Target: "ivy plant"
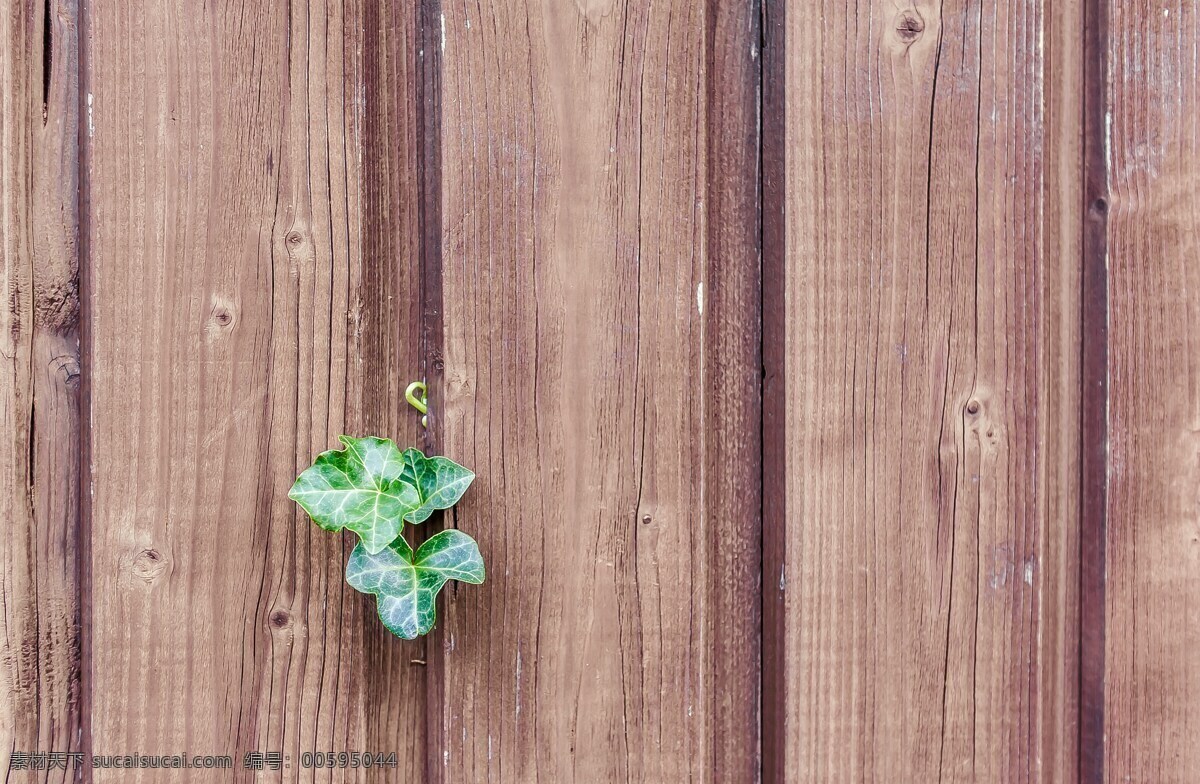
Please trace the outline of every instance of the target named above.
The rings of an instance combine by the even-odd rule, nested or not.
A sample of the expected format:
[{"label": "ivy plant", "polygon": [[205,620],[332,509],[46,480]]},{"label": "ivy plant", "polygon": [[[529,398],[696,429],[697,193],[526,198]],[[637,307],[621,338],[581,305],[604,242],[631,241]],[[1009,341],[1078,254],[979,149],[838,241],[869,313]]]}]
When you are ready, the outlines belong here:
[{"label": "ivy plant", "polygon": [[298,477],[289,494],[319,527],[331,531],[350,530],[360,537],[346,567],[346,581],[358,591],[375,595],[380,619],[393,634],[407,640],[430,632],[436,619],[436,596],[449,579],[478,585],[484,581],[485,568],[478,546],[470,536],[453,528],[434,535],[414,551],[403,536],[404,523],[422,524],[436,511],[456,505],[474,479],[473,472],[442,456],[428,457],[414,448],[403,452],[389,439],[371,437],[357,438],[342,435],[339,439],[345,449],[325,451]]},{"label": "ivy plant", "polygon": [[351,554],[346,571],[347,582],[358,591],[376,595],[379,615],[385,626],[394,634],[407,640],[428,633],[434,625],[436,596],[446,582],[452,579],[478,585],[484,581],[484,565],[476,543],[465,533],[453,529],[442,531],[426,541],[414,552],[403,537],[398,538],[382,551],[373,555],[360,543]]}]

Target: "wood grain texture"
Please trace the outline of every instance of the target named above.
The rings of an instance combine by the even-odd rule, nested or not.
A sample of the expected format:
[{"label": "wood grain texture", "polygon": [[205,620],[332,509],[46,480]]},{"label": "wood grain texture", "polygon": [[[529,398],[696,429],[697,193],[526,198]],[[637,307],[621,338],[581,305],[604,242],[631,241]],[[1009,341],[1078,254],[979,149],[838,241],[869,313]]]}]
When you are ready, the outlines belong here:
[{"label": "wood grain texture", "polygon": [[1073,722],[1075,624],[1071,584],[1076,562],[1077,431],[1064,420],[1078,418],[1077,255],[1078,208],[1053,206],[1077,190],[1078,140],[1060,135],[1071,110],[1058,69],[1078,70],[1078,51],[1054,36],[1072,31],[1060,15],[1078,10],[1025,0],[987,4],[950,0],[907,8],[890,3],[821,3],[811,8],[789,7],[786,22],[786,190],[785,347],[787,536],[785,558],[786,780],[1057,781],[1071,767]]},{"label": "wood grain texture", "polygon": [[762,294],[759,88],[761,76],[760,6],[754,2],[707,2],[707,128],[706,267],[699,296],[703,298],[703,436],[701,441],[705,454],[701,508],[709,543],[709,601],[706,620],[712,647],[709,684],[713,782],[754,782],[760,780],[762,763],[762,468]]},{"label": "wood grain texture", "polygon": [[[345,74],[346,90],[362,89],[364,104],[357,105],[364,131],[359,150],[363,157],[358,173],[364,189],[361,272],[356,285],[361,309],[355,330],[357,366],[350,374],[354,388],[348,396],[347,428],[361,435],[386,433],[402,444],[420,445],[428,434],[420,425],[420,417],[403,398],[408,384],[427,375],[423,337],[425,310],[422,296],[423,265],[420,160],[425,134],[419,118],[422,42],[418,15],[410,2],[369,0],[347,10],[349,26],[361,14],[364,39],[362,74]],[[369,600],[364,641],[368,651],[365,672],[366,751],[400,750],[400,768],[377,774],[379,781],[401,780],[415,784],[424,780],[426,764],[427,664],[431,657],[428,641],[402,642],[385,633]]]},{"label": "wood grain texture", "polygon": [[1200,109],[1200,9],[1188,2],[1168,2],[1151,6],[1107,5],[1105,151],[1109,200],[1107,230],[1109,427],[1105,735],[1105,781],[1190,782],[1200,776],[1200,751],[1194,741],[1200,731],[1200,614],[1200,494],[1196,480],[1200,467],[1200,346],[1191,328],[1200,318],[1200,137],[1194,121]]},{"label": "wood grain texture", "polygon": [[74,770],[13,770],[13,754],[80,751],[80,612],[76,539],[79,520],[79,322],[77,231],[77,8],[70,0],[46,0],[42,2],[6,3],[0,14],[0,292],[0,428],[0,517],[6,529],[0,540],[0,590],[4,611],[0,620],[0,765],[7,778],[35,781],[69,781]]},{"label": "wood grain texture", "polygon": [[[742,183],[746,151],[713,143],[708,135],[725,128],[744,144],[745,73],[756,54],[748,34],[733,34],[732,24],[752,24],[748,9],[714,10],[697,3],[507,1],[491,4],[443,2],[442,82],[443,298],[445,309],[445,451],[478,471],[475,485],[450,521],[479,538],[489,571],[486,585],[452,590],[441,615],[445,678],[440,717],[440,778],[445,781],[714,781],[714,767],[745,772],[757,743],[755,725],[730,722],[755,677],[758,654],[754,628],[758,579],[746,575],[757,490],[739,479],[757,473],[757,436],[734,432],[753,425],[758,367],[753,337],[736,333],[752,326],[757,259],[746,248],[747,193]],[[708,500],[729,509],[733,487],[743,487],[747,518],[728,524],[703,511]],[[709,410],[735,392],[709,386],[736,377],[750,388],[722,417]],[[711,350],[715,300],[728,323],[727,356]],[[730,82],[729,117],[715,116],[709,78]],[[729,221],[727,238],[708,220],[717,176],[730,178],[715,220]],[[733,700],[720,693],[739,643],[745,670],[732,676]],[[709,243],[731,253],[719,260]],[[713,460],[719,444],[728,463]]]},{"label": "wood grain texture", "polygon": [[[82,781],[242,781],[245,751],[286,753],[285,781],[801,781],[1192,782],[1200,769],[1200,616],[1191,608],[1200,589],[1200,385],[1190,325],[1200,316],[1199,10],[1183,0],[1140,6],[1092,0],[757,3],[321,0],[281,3],[11,0],[0,13],[0,616],[0,765],[13,780],[72,781],[75,773],[11,771],[15,752],[231,754],[234,771],[92,771]],[[393,640],[341,576],[353,539],[317,531],[285,496],[294,476],[343,432],[435,446],[480,474],[462,507],[445,519],[480,539],[489,581],[446,590],[438,630],[423,642]],[[305,771],[302,751],[396,751],[397,770]],[[421,377],[432,382],[431,430],[402,401],[405,385]]]},{"label": "wood grain texture", "polygon": [[787,452],[787,356],[785,336],[787,329],[785,285],[787,278],[787,101],[786,0],[763,0],[762,9],[761,133],[761,259],[762,358],[761,507],[762,513],[761,622],[761,737],[762,753],[761,780],[770,784],[786,781],[787,709],[786,600],[784,579],[788,537]]},{"label": "wood grain texture", "polygon": [[1081,416],[1082,359],[1080,353],[1082,322],[1082,242],[1084,178],[1082,168],[1084,136],[1080,120],[1083,110],[1085,55],[1079,31],[1086,21],[1083,1],[1062,0],[1045,5],[1042,63],[1043,110],[1042,191],[1038,214],[1030,222],[1042,232],[1038,286],[1043,303],[1043,336],[1037,345],[1039,391],[1045,415],[1038,418],[1037,443],[1031,446],[1042,457],[1035,497],[1042,515],[1039,545],[1042,565],[1038,596],[1041,619],[1037,633],[1033,751],[1040,755],[1032,778],[1045,784],[1078,781],[1080,764],[1079,735],[1081,647],[1081,509],[1082,477]]},{"label": "wood grain texture", "polygon": [[1107,3],[1103,0],[1084,0],[1082,38],[1084,77],[1079,91],[1082,98],[1082,207],[1085,215],[1081,237],[1081,292],[1080,541],[1080,585],[1079,608],[1080,628],[1078,768],[1079,781],[1089,784],[1103,783],[1106,620],[1106,529],[1109,445],[1108,440],[1108,326],[1107,257],[1106,92]]},{"label": "wood grain texture", "polygon": [[[89,2],[85,22],[87,219],[92,515],[92,735],[95,754],[232,754],[236,770],[220,772],[95,771],[96,781],[249,780],[256,774],[241,769],[245,751],[284,752],[287,781],[415,780],[423,769],[420,649],[386,636],[369,600],[344,584],[343,569],[353,539],[316,530],[285,495],[296,474],[343,432],[416,437],[414,420],[401,406],[403,384],[418,374],[414,309],[415,137],[410,101],[413,21],[406,6],[369,7],[356,1],[276,4],[158,2],[144,4]],[[397,751],[398,771],[310,771],[301,766],[302,751]]]}]

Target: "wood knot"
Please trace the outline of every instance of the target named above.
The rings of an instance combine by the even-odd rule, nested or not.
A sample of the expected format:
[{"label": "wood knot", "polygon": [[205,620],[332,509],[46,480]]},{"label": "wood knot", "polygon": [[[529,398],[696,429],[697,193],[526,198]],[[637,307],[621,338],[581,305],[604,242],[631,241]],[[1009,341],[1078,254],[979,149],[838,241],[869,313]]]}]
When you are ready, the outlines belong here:
[{"label": "wood knot", "polygon": [[270,616],[269,622],[272,627],[276,629],[283,629],[289,626],[291,619],[290,614],[285,610],[280,609],[273,612]]},{"label": "wood knot", "polygon": [[152,582],[161,576],[167,569],[167,562],[163,555],[157,550],[152,548],[147,548],[140,551],[134,559],[132,564],[131,571],[133,576],[146,582]]},{"label": "wood knot", "polygon": [[234,328],[236,320],[236,307],[233,301],[223,296],[214,294],[209,319],[204,328],[207,338],[211,342],[227,336]]},{"label": "wood knot", "polygon": [[979,413],[981,409],[981,406],[978,400],[972,400],[967,403],[966,409],[967,413],[971,415],[975,415]]},{"label": "wood knot", "polygon": [[304,237],[301,232],[293,230],[287,233],[285,240],[286,244],[291,248],[295,249],[304,243]]},{"label": "wood knot", "polygon": [[63,333],[76,327],[78,323],[80,307],[77,276],[73,271],[69,278],[61,279],[35,265],[34,294],[34,318],[35,324],[55,333]]},{"label": "wood knot", "polygon": [[915,9],[906,9],[899,14],[896,25],[896,31],[900,41],[910,45],[920,38],[924,31],[925,25],[923,18]]}]

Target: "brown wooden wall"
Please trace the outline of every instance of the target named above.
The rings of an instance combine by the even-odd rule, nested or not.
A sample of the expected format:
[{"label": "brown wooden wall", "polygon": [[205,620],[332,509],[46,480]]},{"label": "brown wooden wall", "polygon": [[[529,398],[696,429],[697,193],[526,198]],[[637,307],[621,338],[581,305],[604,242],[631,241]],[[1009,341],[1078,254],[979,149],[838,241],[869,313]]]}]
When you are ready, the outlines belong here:
[{"label": "brown wooden wall", "polygon": [[[1200,319],[1200,12],[1190,0],[945,0],[941,2],[594,0],[298,0],[252,3],[223,0],[5,0],[0,17],[0,499],[0,756],[8,781],[842,782],[1200,782],[1200,355],[1191,329]],[[391,638],[341,575],[353,540],[317,530],[285,495],[295,475],[342,433],[383,435],[453,456],[479,473],[463,504],[434,525],[460,527],[480,540],[488,582],[446,589],[435,633],[415,643]],[[23,770],[49,753],[231,755],[232,771]],[[396,770],[307,770],[302,753],[396,752]],[[430,381],[429,429],[402,398],[409,380]],[[245,769],[249,751],[285,754],[283,771]]]}]

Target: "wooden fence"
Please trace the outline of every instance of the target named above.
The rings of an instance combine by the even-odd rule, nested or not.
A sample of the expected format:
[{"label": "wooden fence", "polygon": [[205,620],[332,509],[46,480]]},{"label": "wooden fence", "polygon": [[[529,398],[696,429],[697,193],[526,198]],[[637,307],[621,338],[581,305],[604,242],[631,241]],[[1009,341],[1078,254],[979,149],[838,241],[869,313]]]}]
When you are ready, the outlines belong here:
[{"label": "wooden fence", "polygon": [[[0,757],[10,781],[842,782],[1200,782],[1200,351],[1190,333],[1200,316],[1200,10],[1192,0],[922,0],[912,3],[760,0],[407,0],[6,0],[0,18],[0,482]],[[286,496],[293,477],[341,433],[386,435],[453,456],[479,473],[463,504],[443,521],[479,538],[489,581],[446,591],[436,632],[418,643],[392,639],[341,575],[353,540],[317,531]],[[93,755],[230,755],[228,770],[117,770]],[[306,752],[395,752],[395,769],[314,769]],[[407,382],[424,377],[433,397],[428,431],[402,399]]]}]

